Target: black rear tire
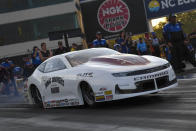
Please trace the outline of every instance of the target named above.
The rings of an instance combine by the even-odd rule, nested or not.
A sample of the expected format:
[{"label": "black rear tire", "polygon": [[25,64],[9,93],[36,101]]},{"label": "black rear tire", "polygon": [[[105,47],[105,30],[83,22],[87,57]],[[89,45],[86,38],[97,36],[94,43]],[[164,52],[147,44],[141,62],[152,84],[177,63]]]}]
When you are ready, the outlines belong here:
[{"label": "black rear tire", "polygon": [[86,83],[84,84],[82,84],[81,87],[82,94],[84,102],[84,103],[90,107],[95,107],[96,105],[94,93],[91,87]]}]

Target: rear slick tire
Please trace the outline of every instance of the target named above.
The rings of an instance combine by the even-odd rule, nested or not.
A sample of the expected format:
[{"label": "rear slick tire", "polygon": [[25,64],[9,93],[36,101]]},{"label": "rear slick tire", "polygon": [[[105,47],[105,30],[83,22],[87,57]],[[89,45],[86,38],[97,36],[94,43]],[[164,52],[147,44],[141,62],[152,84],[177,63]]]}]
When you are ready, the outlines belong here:
[{"label": "rear slick tire", "polygon": [[88,105],[90,107],[95,107],[96,105],[94,93],[92,89],[88,84],[84,84],[81,88],[83,98],[85,105]]},{"label": "rear slick tire", "polygon": [[38,89],[36,87],[33,91],[33,99],[36,107],[41,108],[43,108],[43,104],[41,95]]}]

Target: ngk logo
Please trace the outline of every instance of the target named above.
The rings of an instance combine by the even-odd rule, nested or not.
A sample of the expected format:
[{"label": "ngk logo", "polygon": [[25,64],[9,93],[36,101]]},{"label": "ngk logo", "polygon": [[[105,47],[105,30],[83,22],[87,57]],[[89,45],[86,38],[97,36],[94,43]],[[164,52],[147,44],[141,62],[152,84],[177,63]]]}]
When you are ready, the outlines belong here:
[{"label": "ngk logo", "polygon": [[103,16],[116,14],[123,13],[123,10],[121,10],[122,6],[118,6],[114,7],[108,8],[105,10],[103,8],[102,12],[103,10]]},{"label": "ngk logo", "polygon": [[128,25],[130,17],[130,12],[128,6],[121,0],[106,0],[100,5],[97,16],[98,20],[98,21],[100,25],[105,31],[112,32],[118,32],[124,29]]}]

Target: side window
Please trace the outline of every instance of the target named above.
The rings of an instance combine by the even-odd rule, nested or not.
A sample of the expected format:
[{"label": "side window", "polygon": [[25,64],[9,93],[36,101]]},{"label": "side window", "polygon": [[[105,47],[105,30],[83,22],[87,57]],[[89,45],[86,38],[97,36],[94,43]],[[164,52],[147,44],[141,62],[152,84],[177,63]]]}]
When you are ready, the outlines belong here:
[{"label": "side window", "polygon": [[66,69],[66,67],[62,60],[57,58],[55,59],[53,59],[47,62],[47,64],[46,64],[44,72],[46,73],[60,70],[65,69]]},{"label": "side window", "polygon": [[38,67],[38,69],[40,72],[44,72],[46,64],[46,63],[47,62],[43,63]]}]

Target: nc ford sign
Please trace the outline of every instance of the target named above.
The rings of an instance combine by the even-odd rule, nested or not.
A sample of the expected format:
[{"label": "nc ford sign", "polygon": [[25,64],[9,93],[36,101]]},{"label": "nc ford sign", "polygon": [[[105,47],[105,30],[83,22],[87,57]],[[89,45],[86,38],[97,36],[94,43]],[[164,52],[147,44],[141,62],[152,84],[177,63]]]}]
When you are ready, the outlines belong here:
[{"label": "nc ford sign", "polygon": [[196,9],[196,0],[143,0],[145,1],[145,5],[147,16],[148,20],[149,19],[165,16],[170,14],[171,13],[177,13],[186,11]]}]

